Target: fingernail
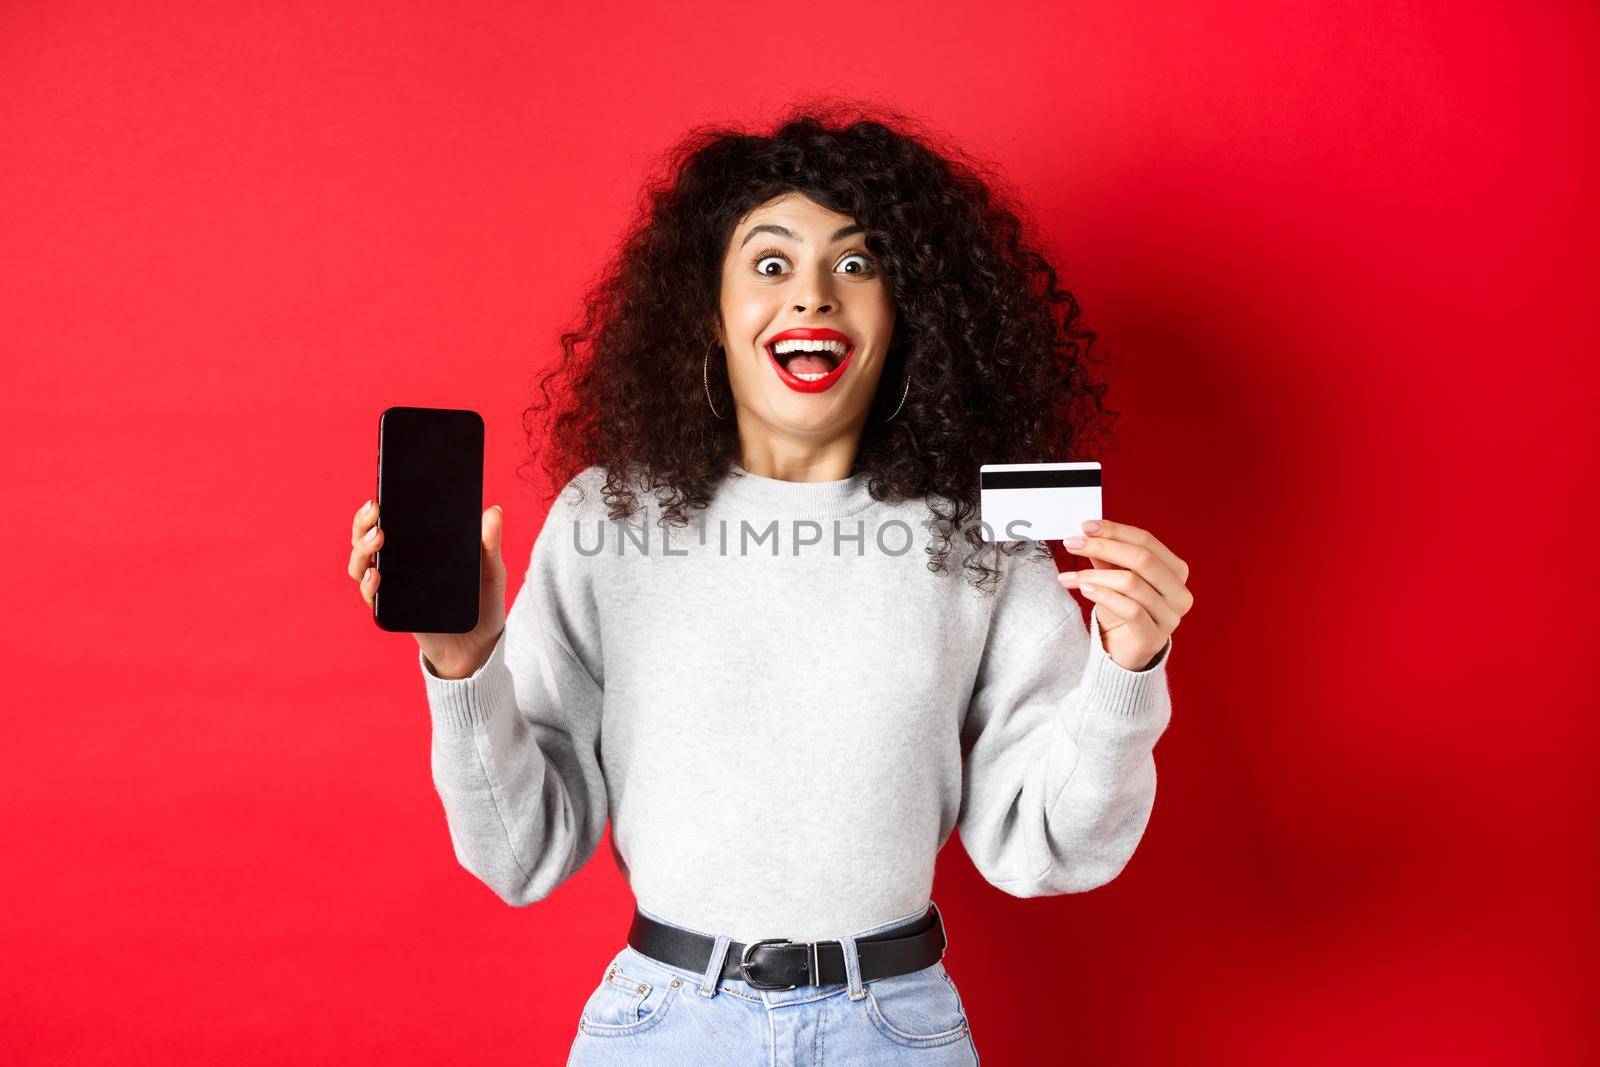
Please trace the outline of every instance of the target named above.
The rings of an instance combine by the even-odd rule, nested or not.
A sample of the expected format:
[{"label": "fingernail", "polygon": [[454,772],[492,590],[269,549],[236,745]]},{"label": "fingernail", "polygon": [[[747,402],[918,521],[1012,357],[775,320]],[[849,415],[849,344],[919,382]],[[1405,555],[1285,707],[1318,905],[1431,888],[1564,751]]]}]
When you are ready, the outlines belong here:
[{"label": "fingernail", "polygon": [[1072,536],[1064,540],[1065,546],[1071,548],[1083,548],[1086,544],[1086,539],[1082,536]]},{"label": "fingernail", "polygon": [[1058,577],[1063,582],[1069,584],[1077,582],[1078,578],[1076,571],[1067,571],[1061,573]]},{"label": "fingernail", "polygon": [[1080,585],[1081,591],[1087,595],[1093,595],[1098,592],[1097,587],[1085,582]]},{"label": "fingernail", "polygon": [[364,573],[362,581],[365,582],[370,581],[373,575],[374,571],[373,567],[368,567]]},{"label": "fingernail", "polygon": [[375,540],[379,529],[375,524],[374,526],[369,529],[364,539],[369,542]]},{"label": "fingernail", "polygon": [[364,505],[362,509],[363,513],[370,511],[373,505],[373,500],[369,499]]},{"label": "fingernail", "polygon": [[1092,534],[1097,533],[1100,529],[1101,525],[1098,520],[1087,520],[1082,525],[1083,530],[1087,533]]}]

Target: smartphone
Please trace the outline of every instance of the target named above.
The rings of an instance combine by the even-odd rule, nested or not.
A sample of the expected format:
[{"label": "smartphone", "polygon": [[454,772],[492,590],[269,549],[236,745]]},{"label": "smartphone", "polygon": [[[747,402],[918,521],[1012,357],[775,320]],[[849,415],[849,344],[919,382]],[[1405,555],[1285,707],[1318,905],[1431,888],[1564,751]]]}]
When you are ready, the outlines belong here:
[{"label": "smartphone", "polygon": [[484,423],[479,413],[469,410],[390,406],[380,417],[376,499],[384,542],[374,558],[380,580],[374,599],[374,619],[380,629],[399,632],[466,633],[477,627],[480,608],[481,547]]},{"label": "smartphone", "polygon": [[1102,468],[1099,462],[1048,462],[980,465],[980,503],[981,531],[986,542],[1028,540],[1055,540],[1081,534],[1083,521],[1101,518]]}]

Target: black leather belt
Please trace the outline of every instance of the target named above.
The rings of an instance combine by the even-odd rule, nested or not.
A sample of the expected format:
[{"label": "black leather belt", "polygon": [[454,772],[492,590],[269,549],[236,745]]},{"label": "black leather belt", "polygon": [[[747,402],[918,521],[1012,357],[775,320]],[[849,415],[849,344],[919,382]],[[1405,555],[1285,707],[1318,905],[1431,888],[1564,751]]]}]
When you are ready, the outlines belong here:
[{"label": "black leather belt", "polygon": [[[843,948],[840,941],[798,942],[780,938],[765,939],[746,945],[736,941],[729,944],[721,972],[723,978],[742,980],[758,989],[777,990],[847,981]],[[940,962],[948,945],[938,907],[930,901],[928,913],[906,923],[856,939],[860,976],[862,982],[913,972]],[[636,909],[626,940],[636,951],[664,963],[703,974],[709,966],[715,938],[651,919]]]}]

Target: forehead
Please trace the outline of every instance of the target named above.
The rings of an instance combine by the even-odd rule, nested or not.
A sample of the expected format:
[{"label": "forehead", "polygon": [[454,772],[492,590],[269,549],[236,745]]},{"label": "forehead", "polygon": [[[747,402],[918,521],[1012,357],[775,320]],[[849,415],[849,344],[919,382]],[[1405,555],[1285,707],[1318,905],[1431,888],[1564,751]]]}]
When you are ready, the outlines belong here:
[{"label": "forehead", "polygon": [[736,227],[736,235],[742,235],[755,226],[764,223],[781,223],[792,229],[832,230],[855,222],[853,218],[822,206],[799,192],[788,192],[753,209]]}]

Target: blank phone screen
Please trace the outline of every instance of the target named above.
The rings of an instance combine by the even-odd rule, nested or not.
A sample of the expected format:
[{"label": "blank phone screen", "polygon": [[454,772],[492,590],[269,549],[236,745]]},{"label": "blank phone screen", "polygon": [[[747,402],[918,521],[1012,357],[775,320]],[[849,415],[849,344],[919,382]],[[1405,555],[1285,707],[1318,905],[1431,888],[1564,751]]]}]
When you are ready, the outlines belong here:
[{"label": "blank phone screen", "polygon": [[471,410],[393,407],[384,412],[380,421],[377,503],[384,540],[375,562],[380,578],[375,600],[375,620],[381,629],[406,632],[465,633],[476,628],[479,612],[484,434],[483,418]]}]

